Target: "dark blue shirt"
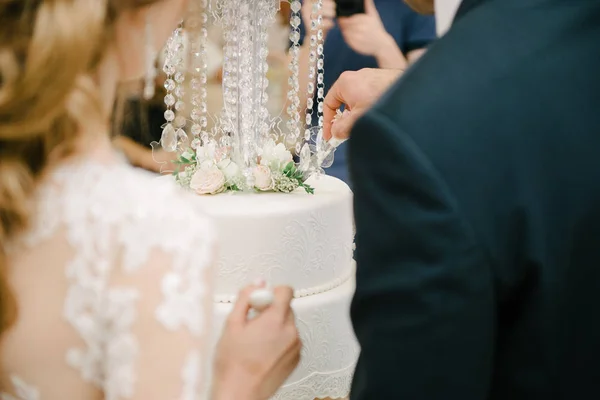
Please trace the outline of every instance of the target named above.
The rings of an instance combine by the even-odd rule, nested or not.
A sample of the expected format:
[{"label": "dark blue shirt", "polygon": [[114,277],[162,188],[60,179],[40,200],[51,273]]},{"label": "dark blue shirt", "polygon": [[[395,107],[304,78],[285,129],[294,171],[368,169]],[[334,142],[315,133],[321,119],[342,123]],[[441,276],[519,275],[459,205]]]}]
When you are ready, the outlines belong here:
[{"label": "dark blue shirt", "polygon": [[[423,48],[436,38],[435,19],[431,16],[422,16],[413,11],[401,0],[374,0],[376,6],[386,30],[395,40],[399,48],[405,55],[414,50]],[[375,57],[358,54],[345,43],[340,28],[336,25],[328,34],[324,46],[324,88],[326,93],[344,71],[355,71],[365,68],[378,68]],[[337,177],[350,184],[347,169],[347,151],[344,143],[336,151],[334,164],[327,170],[327,174]],[[301,44],[305,36],[305,28],[301,25]],[[316,114],[315,110],[313,124],[317,124]]]}]

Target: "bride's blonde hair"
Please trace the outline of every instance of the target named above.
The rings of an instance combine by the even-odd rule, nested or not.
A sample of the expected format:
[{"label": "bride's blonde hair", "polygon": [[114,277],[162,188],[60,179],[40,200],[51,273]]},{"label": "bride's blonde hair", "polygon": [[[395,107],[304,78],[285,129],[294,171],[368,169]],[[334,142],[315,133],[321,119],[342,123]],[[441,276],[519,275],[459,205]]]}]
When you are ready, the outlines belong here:
[{"label": "bride's blonde hair", "polygon": [[0,335],[16,320],[17,304],[8,282],[7,271],[6,243],[13,237],[27,228],[31,210],[31,199],[36,183],[51,160],[60,160],[72,152],[81,126],[91,122],[109,122],[100,99],[99,90],[92,77],[114,34],[113,29],[117,17],[124,11],[149,5],[161,0],[0,0]]}]

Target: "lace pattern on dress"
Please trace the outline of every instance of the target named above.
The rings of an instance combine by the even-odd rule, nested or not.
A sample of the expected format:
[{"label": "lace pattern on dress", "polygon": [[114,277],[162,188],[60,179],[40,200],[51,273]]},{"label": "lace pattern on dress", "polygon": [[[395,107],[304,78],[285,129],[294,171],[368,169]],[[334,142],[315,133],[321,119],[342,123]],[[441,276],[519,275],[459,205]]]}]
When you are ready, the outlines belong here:
[{"label": "lace pattern on dress", "polygon": [[193,351],[188,356],[182,371],[183,389],[181,397],[181,400],[195,400],[199,399],[199,394],[201,389],[199,379],[200,374],[201,358],[199,351]]},{"label": "lace pattern on dress", "polygon": [[15,396],[4,393],[0,394],[0,400],[40,400],[41,398],[37,389],[28,385],[18,377],[13,375],[10,378],[13,389],[15,393]]},{"label": "lace pattern on dress", "polygon": [[[124,273],[135,273],[147,262],[152,250],[158,249],[172,256],[172,270],[162,278],[163,300],[156,311],[156,319],[168,330],[187,329],[196,336],[200,336],[203,326],[202,299],[206,292],[203,282],[203,273],[211,261],[212,239],[210,226],[174,184],[157,180],[153,176],[124,165],[110,166],[86,164],[65,166],[54,172],[50,183],[40,189],[38,212],[34,227],[22,243],[31,246],[53,235],[58,228],[65,226],[68,242],[76,252],[66,270],[69,287],[62,314],[83,340],[84,346],[69,349],[66,358],[69,365],[79,371],[83,379],[103,390],[106,400],[130,398],[134,395],[136,379],[135,363],[139,350],[136,338],[131,331],[136,319],[136,304],[141,294],[133,287],[111,287],[110,279],[115,265],[120,265]],[[198,391],[200,353],[195,352],[189,356],[182,372],[185,400],[196,400]],[[24,390],[20,385],[18,400],[38,400],[37,392]],[[14,400],[8,396],[1,400]]]}]

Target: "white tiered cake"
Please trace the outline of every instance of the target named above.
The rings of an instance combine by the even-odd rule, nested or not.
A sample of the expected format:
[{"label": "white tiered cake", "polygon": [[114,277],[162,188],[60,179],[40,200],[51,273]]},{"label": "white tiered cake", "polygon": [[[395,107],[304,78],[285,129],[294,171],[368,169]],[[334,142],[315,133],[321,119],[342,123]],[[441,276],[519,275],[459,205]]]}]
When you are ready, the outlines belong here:
[{"label": "white tiered cake", "polygon": [[[311,16],[309,74],[315,79],[306,86],[307,108],[301,107],[299,75],[300,0],[289,0],[293,14],[290,20],[290,71],[286,129],[280,129],[281,117],[271,118],[267,108],[268,32],[275,20],[280,2],[271,0],[195,0],[190,2],[190,11],[185,21],[174,33],[169,41],[165,55],[166,121],[160,143],[164,151],[179,153],[175,175],[178,183],[200,195],[195,200],[215,220],[219,235],[219,253],[216,285],[214,341],[218,339],[225,319],[239,290],[259,278],[264,279],[271,285],[289,285],[295,288],[294,308],[304,348],[301,364],[274,398],[285,400],[313,400],[317,398],[342,398],[348,396],[358,350],[349,318],[350,301],[354,290],[352,194],[347,185],[334,178],[323,176],[321,171],[331,162],[335,145],[323,139],[324,77],[322,17],[318,14],[322,1],[316,0]],[[218,114],[210,114],[207,105],[207,24],[219,24],[223,31],[223,107]],[[189,79],[191,106],[188,119],[182,112],[186,105],[184,99],[186,79]],[[216,119],[214,129],[208,130],[208,118]],[[317,105],[313,116],[313,97]]]},{"label": "white tiered cake", "polygon": [[341,398],[347,395],[358,352],[349,317],[349,307],[354,288],[354,268],[352,260],[353,231],[352,216],[352,194],[347,185],[335,178],[324,176],[310,181],[315,190],[314,196],[301,190],[290,194],[232,192],[214,196],[200,196],[196,199],[215,220],[221,238],[219,252],[215,312],[216,323],[215,336],[216,340],[238,290],[258,278],[264,278],[272,285],[285,284],[295,288],[294,308],[300,333],[304,346],[301,364],[275,398],[289,400],[311,400],[324,397]]}]

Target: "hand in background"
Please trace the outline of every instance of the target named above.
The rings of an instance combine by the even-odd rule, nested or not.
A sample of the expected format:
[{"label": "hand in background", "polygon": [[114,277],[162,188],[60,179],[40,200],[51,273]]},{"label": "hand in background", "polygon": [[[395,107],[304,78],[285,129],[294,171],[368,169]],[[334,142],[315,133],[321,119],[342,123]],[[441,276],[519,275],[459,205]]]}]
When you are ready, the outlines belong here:
[{"label": "hand in background", "polygon": [[[321,28],[325,38],[327,34],[335,25],[334,20],[336,16],[336,5],[334,0],[323,0],[322,8],[319,12],[322,17],[322,23]],[[313,10],[313,6],[317,4],[316,0],[304,0],[301,10],[301,14],[306,33],[306,38],[310,39],[311,25],[311,14]]]},{"label": "hand in background", "polygon": [[338,19],[339,26],[345,41],[352,49],[358,53],[369,56],[377,56],[385,51],[392,45],[396,46],[394,39],[389,35],[384,26],[373,0],[365,0],[365,14],[357,14],[350,17],[344,17]]},{"label": "hand in background", "polygon": [[[341,139],[345,139],[349,137],[352,127],[358,118],[363,115],[398,78],[404,70],[396,69],[361,69],[363,70],[344,72],[329,90],[324,101],[324,139],[329,140],[332,136]],[[342,118],[332,123],[336,116],[337,110],[344,104],[347,112]]]},{"label": "hand in background", "polygon": [[252,292],[259,287],[251,286],[242,291],[229,317],[217,349],[214,370],[214,381],[213,400],[262,400],[270,398],[279,388],[298,365],[302,345],[299,338],[291,305],[293,290],[287,287],[275,287],[273,304],[254,319],[248,321],[247,316],[250,307],[249,300]]},{"label": "hand in background", "polygon": [[162,150],[158,150],[154,151],[139,144],[127,137],[119,136],[114,139],[114,145],[121,150],[130,163],[134,166],[140,168],[153,172],[160,173],[169,173],[175,170],[176,166],[172,163],[177,159],[177,153],[168,153]]},{"label": "hand in background", "polygon": [[170,174],[178,168],[173,162],[177,159],[177,153],[169,153],[163,150],[154,150],[145,149],[146,151],[142,165],[140,167],[153,172],[165,174]]}]

